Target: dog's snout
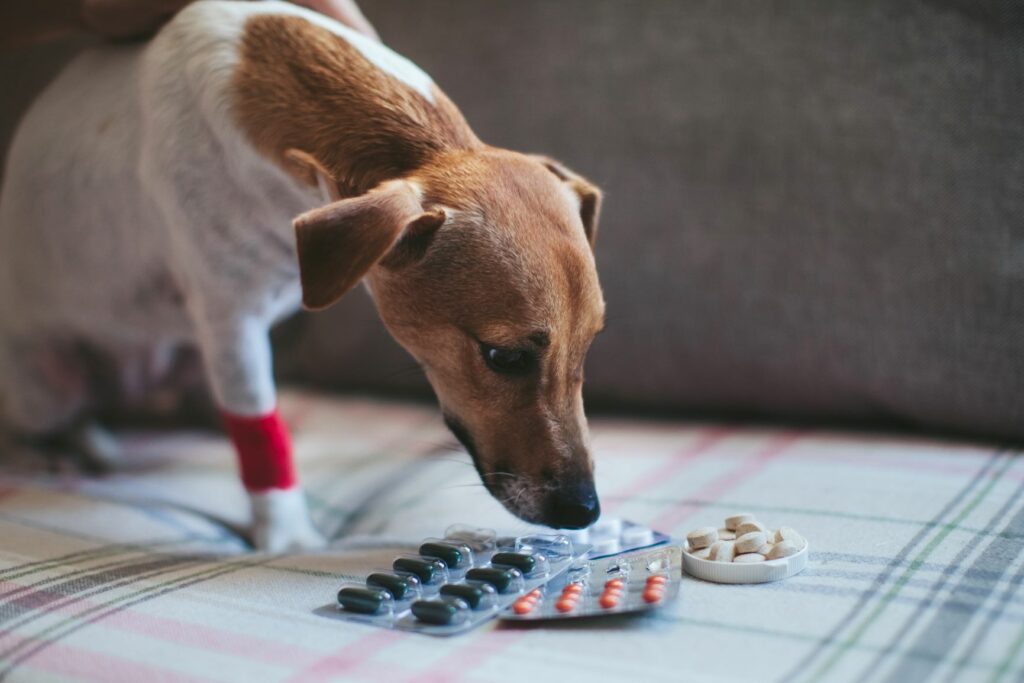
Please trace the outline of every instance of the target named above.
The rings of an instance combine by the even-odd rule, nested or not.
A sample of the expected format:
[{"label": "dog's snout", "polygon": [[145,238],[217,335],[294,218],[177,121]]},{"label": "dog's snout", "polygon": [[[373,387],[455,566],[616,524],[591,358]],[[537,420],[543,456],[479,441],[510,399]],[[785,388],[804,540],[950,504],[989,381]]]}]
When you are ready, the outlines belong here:
[{"label": "dog's snout", "polygon": [[560,489],[550,494],[545,506],[544,522],[554,528],[577,529],[586,528],[595,522],[600,516],[600,504],[595,490],[592,484],[587,484],[565,489]]}]

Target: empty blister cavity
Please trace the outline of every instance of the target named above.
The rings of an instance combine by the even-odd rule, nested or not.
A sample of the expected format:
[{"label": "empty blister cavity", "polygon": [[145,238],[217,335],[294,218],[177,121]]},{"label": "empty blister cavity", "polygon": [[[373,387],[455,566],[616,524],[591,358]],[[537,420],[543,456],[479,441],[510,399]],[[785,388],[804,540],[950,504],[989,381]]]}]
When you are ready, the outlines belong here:
[{"label": "empty blister cavity", "polygon": [[456,524],[448,527],[445,532],[445,540],[454,541],[467,545],[474,553],[485,556],[497,550],[497,533],[491,529],[483,529],[461,524]]},{"label": "empty blister cavity", "polygon": [[574,557],[575,551],[573,542],[566,534],[537,534],[518,538],[515,545],[515,550],[522,552],[535,552],[543,554],[550,562],[557,562],[564,559],[570,559]]}]

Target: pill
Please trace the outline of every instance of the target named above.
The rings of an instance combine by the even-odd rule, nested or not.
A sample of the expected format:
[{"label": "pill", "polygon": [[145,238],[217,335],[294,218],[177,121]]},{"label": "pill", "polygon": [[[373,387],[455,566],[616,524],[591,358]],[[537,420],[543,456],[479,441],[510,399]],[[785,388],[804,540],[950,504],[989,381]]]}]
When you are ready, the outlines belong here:
[{"label": "pill", "polygon": [[687,533],[687,539],[690,549],[697,550],[710,546],[718,540],[717,531],[714,527],[703,527]]},{"label": "pill", "polygon": [[786,557],[796,554],[800,549],[796,544],[788,540],[783,540],[773,546],[770,552],[765,556],[770,560],[780,559]]},{"label": "pill", "polygon": [[626,546],[633,547],[651,545],[655,541],[653,529],[641,526],[632,526],[624,529],[620,538],[622,544]]},{"label": "pill", "polygon": [[468,606],[476,610],[487,592],[482,586],[466,584],[446,584],[440,588],[439,593],[443,595],[461,599],[469,605]]},{"label": "pill", "polygon": [[624,580],[620,578],[612,579],[607,581],[604,585],[605,588],[614,587],[621,588],[625,584]]},{"label": "pill", "polygon": [[666,576],[660,575],[652,575],[647,578],[646,583],[649,585],[662,585],[666,584],[668,580]]},{"label": "pill", "polygon": [[619,518],[611,518],[607,519],[601,519],[596,523],[590,527],[591,539],[600,539],[613,538],[617,540],[621,536],[623,528],[623,521]]},{"label": "pill", "polygon": [[646,603],[654,603],[660,601],[664,596],[664,591],[660,589],[650,589],[650,588],[643,591],[642,598]]},{"label": "pill", "polygon": [[719,540],[735,540],[736,536],[735,531],[726,528],[722,528],[718,530],[718,536]]},{"label": "pill", "polygon": [[767,556],[771,551],[774,545],[772,542],[769,542],[757,549],[756,553]]},{"label": "pill", "polygon": [[463,564],[465,559],[463,554],[456,546],[435,542],[423,543],[419,548],[419,554],[428,557],[439,559],[449,568],[458,568]]},{"label": "pill", "polygon": [[563,613],[572,611],[577,604],[575,600],[569,600],[563,599],[556,602],[555,605],[556,610]]},{"label": "pill", "polygon": [[594,555],[604,555],[617,553],[621,547],[619,540],[615,537],[604,539],[595,539],[592,544],[591,550],[590,552]]},{"label": "pill", "polygon": [[599,604],[602,608],[609,609],[617,606],[620,596],[621,595],[605,593],[599,597]]},{"label": "pill", "polygon": [[709,547],[689,553],[694,557],[701,559],[710,559],[710,554],[711,548]]},{"label": "pill", "polygon": [[571,593],[577,595],[581,593],[583,589],[581,585],[576,583],[571,583],[566,585],[563,589],[563,594]]},{"label": "pill", "polygon": [[756,563],[765,561],[765,557],[758,553],[750,552],[752,553],[747,553],[736,555],[733,562],[738,563]]},{"label": "pill", "polygon": [[421,621],[431,624],[440,625],[447,625],[452,623],[460,612],[459,601],[433,600],[419,600],[412,603],[411,610],[414,616]]},{"label": "pill", "polygon": [[722,562],[731,562],[736,552],[736,546],[735,542],[729,541],[717,541],[711,548],[709,556],[710,560]]},{"label": "pill", "polygon": [[529,575],[535,568],[537,563],[535,558],[529,554],[513,552],[500,552],[492,556],[491,561],[492,566],[509,567],[514,567],[525,575]]},{"label": "pill", "polygon": [[386,590],[370,588],[346,587],[339,590],[337,598],[340,606],[348,611],[363,614],[375,614],[380,613],[390,594]]},{"label": "pill", "polygon": [[508,590],[510,586],[517,577],[521,577],[521,572],[514,568],[501,568],[489,567],[487,568],[476,568],[468,570],[466,574],[466,579],[470,580],[479,581],[490,584],[499,592],[504,592]]},{"label": "pill", "polygon": [[531,600],[525,597],[523,597],[513,603],[512,608],[514,613],[520,615],[525,615],[532,611],[536,605],[536,600]]},{"label": "pill", "polygon": [[767,537],[766,529],[761,523],[756,520],[748,520],[738,524],[735,532],[738,537],[754,531],[765,532]]},{"label": "pill", "polygon": [[740,523],[756,519],[752,513],[740,513],[726,518],[725,521],[725,528],[729,530],[735,531]]},{"label": "pill", "polygon": [[432,560],[400,557],[395,560],[392,566],[394,570],[406,572],[416,575],[423,583],[428,584],[432,582],[437,574],[438,567]]},{"label": "pill", "polygon": [[534,588],[536,589],[531,590],[527,595],[536,599],[538,599],[543,596],[542,595],[542,591],[538,588]]},{"label": "pill", "polygon": [[384,589],[388,591],[397,600],[401,600],[406,598],[418,587],[420,582],[416,576],[402,576],[384,573],[373,573],[368,576],[366,580],[367,586]]},{"label": "pill", "polygon": [[806,542],[802,536],[791,527],[782,527],[775,532],[775,541],[777,542],[788,541],[794,544],[798,550],[803,548]]},{"label": "pill", "polygon": [[739,536],[735,542],[735,549],[737,554],[751,553],[756,551],[765,544],[767,540],[763,531],[753,531]]}]

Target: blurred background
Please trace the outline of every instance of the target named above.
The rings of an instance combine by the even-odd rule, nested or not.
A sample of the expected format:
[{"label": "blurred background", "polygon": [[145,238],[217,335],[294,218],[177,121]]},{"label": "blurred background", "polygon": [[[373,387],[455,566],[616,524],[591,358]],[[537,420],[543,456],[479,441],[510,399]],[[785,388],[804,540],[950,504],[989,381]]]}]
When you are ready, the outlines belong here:
[{"label": "blurred background", "polygon": [[[601,186],[606,194],[596,256],[608,305],[608,329],[594,344],[587,365],[586,399],[592,411],[684,416],[707,415],[897,425],[1002,437],[1024,438],[1024,3],[1001,0],[865,0],[821,3],[744,1],[626,0],[363,0],[361,7],[387,44],[423,67],[459,106],[484,142],[556,157]],[[428,397],[429,387],[411,360],[386,334],[366,294],[359,289],[325,314],[301,314],[276,332],[281,379],[338,391]],[[0,148],[4,148],[18,117],[33,96],[86,39],[78,38],[0,56]]]}]

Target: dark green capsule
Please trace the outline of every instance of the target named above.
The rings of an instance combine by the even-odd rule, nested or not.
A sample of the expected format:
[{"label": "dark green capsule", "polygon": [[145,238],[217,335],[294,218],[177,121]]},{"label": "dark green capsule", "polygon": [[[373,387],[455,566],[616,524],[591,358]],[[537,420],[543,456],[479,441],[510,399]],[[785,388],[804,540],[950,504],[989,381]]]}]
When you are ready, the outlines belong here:
[{"label": "dark green capsule", "polygon": [[440,594],[458,598],[464,601],[473,609],[477,609],[485,593],[483,589],[478,586],[463,584],[446,584],[440,588]]},{"label": "dark green capsule", "polygon": [[438,625],[446,625],[451,624],[458,612],[458,607],[454,604],[450,602],[438,600],[419,600],[412,603],[411,610],[414,616],[421,621],[431,624]]},{"label": "dark green capsule", "polygon": [[338,603],[345,610],[361,614],[376,614],[380,612],[385,602],[388,592],[381,590],[360,588],[356,587],[346,587],[338,591]]},{"label": "dark green capsule", "polygon": [[532,555],[515,552],[501,552],[493,555],[491,559],[492,566],[510,567],[514,567],[526,575],[530,574],[536,567],[536,560]]},{"label": "dark green capsule", "polygon": [[458,548],[451,545],[433,542],[425,542],[419,548],[419,554],[428,557],[440,559],[448,568],[458,568],[463,562],[463,554]]},{"label": "dark green capsule", "polygon": [[465,576],[467,580],[479,581],[490,584],[500,593],[507,591],[514,578],[521,574],[515,568],[506,568],[488,567],[470,569]]},{"label": "dark green capsule", "polygon": [[393,563],[393,569],[397,571],[402,571],[414,574],[425,584],[429,584],[434,579],[437,567],[434,563],[429,560],[423,560],[412,558],[397,558]]},{"label": "dark green capsule", "polygon": [[366,580],[366,585],[384,589],[393,595],[396,600],[401,600],[407,597],[411,590],[410,579],[402,576],[384,573],[373,573],[368,576]]}]

